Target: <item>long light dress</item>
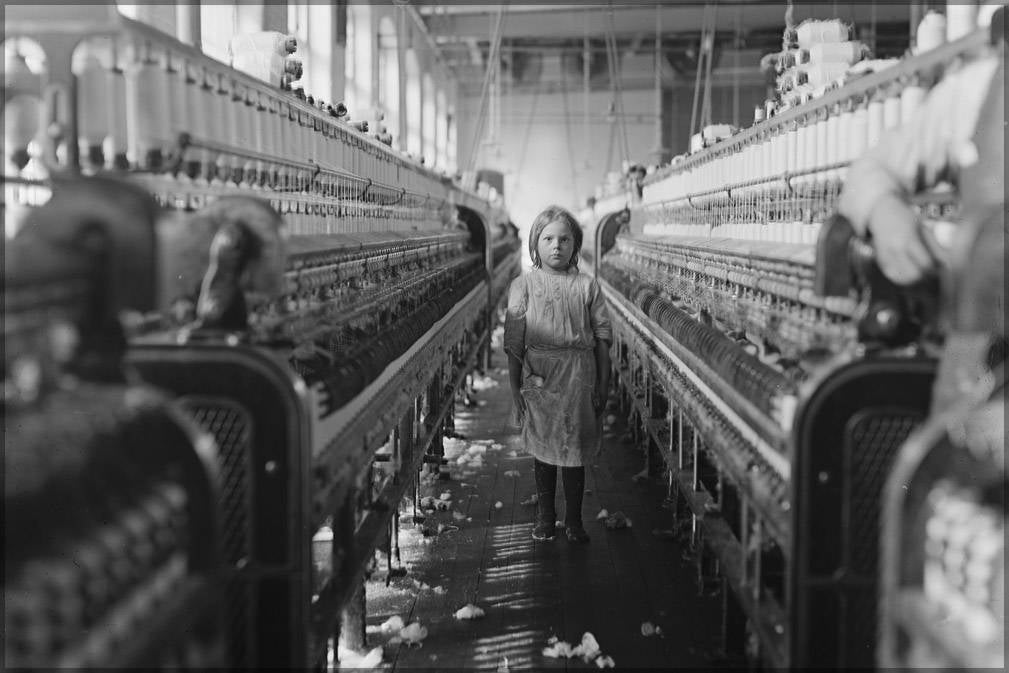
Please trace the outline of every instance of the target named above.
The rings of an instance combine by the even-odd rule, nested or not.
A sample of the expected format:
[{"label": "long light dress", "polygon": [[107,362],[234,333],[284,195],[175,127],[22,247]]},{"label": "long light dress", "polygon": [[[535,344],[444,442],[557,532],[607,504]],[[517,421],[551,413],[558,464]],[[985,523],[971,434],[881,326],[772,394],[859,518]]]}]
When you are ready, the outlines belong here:
[{"label": "long light dress", "polygon": [[526,402],[526,414],[519,421],[525,450],[544,463],[566,467],[582,466],[589,461],[599,445],[601,426],[592,404],[596,375],[595,345],[598,339],[612,344],[612,329],[604,299],[596,280],[574,268],[565,274],[536,269],[515,279],[510,286],[504,337],[505,351],[523,361],[520,393]]}]

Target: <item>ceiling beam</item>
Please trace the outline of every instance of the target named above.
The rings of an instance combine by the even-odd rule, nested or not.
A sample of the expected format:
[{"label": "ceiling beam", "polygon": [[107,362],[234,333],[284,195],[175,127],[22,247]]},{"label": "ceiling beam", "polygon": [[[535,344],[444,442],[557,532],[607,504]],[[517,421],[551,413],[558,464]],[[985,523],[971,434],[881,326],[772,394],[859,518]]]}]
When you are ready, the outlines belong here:
[{"label": "ceiling beam", "polygon": [[[503,39],[541,38],[548,39],[570,39],[583,37],[586,32],[591,36],[605,35],[609,29],[611,10],[604,6],[565,6],[552,5],[553,9],[539,8],[523,10],[521,5],[507,5],[503,28]],[[488,12],[496,10],[497,5],[485,5],[485,11],[478,13],[437,13],[424,15],[429,29],[439,42],[450,42],[473,37],[481,41],[490,41],[492,28]],[[728,5],[719,2],[718,25],[729,29],[738,20],[744,31],[755,28],[784,27],[784,3],[752,3]],[[868,3],[796,3],[794,17],[797,23],[807,18],[830,18],[835,16],[849,22],[869,23],[874,10]],[[639,3],[634,5],[615,5],[612,10],[612,23],[615,36],[631,37],[642,32],[654,33],[656,21],[655,6]],[[680,32],[701,30],[704,20],[705,9],[702,3],[662,4],[661,25]],[[879,22],[908,21],[910,10],[908,3],[888,3],[875,5],[875,19]]]}]

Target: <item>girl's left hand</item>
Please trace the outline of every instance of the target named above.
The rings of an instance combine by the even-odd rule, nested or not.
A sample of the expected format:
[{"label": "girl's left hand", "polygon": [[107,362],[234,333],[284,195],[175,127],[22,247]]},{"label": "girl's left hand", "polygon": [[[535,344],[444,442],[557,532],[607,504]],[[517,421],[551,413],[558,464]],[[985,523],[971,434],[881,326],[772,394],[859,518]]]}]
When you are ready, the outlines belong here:
[{"label": "girl's left hand", "polygon": [[606,399],[605,391],[602,391],[600,387],[597,386],[592,393],[592,402],[595,413],[597,417],[601,416],[605,409]]}]

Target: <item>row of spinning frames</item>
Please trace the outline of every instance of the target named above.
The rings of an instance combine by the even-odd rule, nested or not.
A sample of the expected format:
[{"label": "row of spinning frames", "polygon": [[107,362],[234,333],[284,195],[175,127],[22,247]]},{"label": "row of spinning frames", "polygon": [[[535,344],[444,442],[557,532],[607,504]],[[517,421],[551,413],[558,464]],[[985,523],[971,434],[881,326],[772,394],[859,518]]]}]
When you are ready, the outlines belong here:
[{"label": "row of spinning frames", "polygon": [[[4,172],[5,218],[18,218],[17,234],[5,245],[4,468],[7,533],[4,586],[4,662],[12,667],[312,668],[326,666],[345,608],[356,600],[374,550],[397,529],[398,504],[423,471],[438,471],[458,389],[487,356],[496,309],[518,268],[518,233],[504,211],[283,91],[274,90],[106,7],[70,8],[81,16],[46,17],[45,8],[22,6],[5,21],[5,39],[34,43],[48,67],[34,79],[20,76],[4,103],[12,113],[39,108],[55,132],[29,141],[21,168]],[[84,102],[82,84],[104,81],[94,73],[117,45],[132,45],[116,58],[159,53],[164,59],[139,59],[146,68],[179,63],[244,98],[199,88],[216,114],[189,119],[186,137],[163,133],[160,117],[136,114],[136,72],[124,98],[110,97],[98,112]],[[229,119],[231,105],[287,125],[251,144],[201,125],[213,118]],[[123,160],[80,151],[108,131],[108,105],[127,123]],[[42,90],[67,92],[75,107]],[[295,128],[307,142],[284,141]],[[324,148],[328,155],[306,155],[306,147]]]},{"label": "row of spinning frames", "polygon": [[[669,478],[668,502],[697,548],[701,573],[726,588],[725,621],[728,648],[774,667],[1003,666],[1004,662],[1004,379],[999,367],[984,394],[943,416],[930,416],[931,389],[943,340],[938,281],[903,289],[888,282],[844,219],[833,214],[850,158],[832,164],[795,153],[795,134],[842,129],[893,99],[923,100],[922,83],[993,48],[984,30],[853,82],[700,151],[646,179],[642,191],[604,200],[582,215],[589,260],[609,302],[614,322],[614,365],[623,407],[653,473],[664,468]],[[925,194],[917,204],[924,220],[957,221],[960,204],[952,191]]]},{"label": "row of spinning frames", "polygon": [[399,234],[281,237],[281,216],[262,199],[223,196],[196,213],[164,212],[141,187],[103,176],[52,180],[52,199],[32,212],[6,251],[5,465],[8,536],[5,583],[6,653],[11,665],[131,666],[174,662],[194,666],[306,666],[324,661],[342,609],[361,584],[370,554],[395,525],[396,505],[424,467],[437,470],[457,391],[487,354],[494,309],[517,270],[517,236],[505,225],[488,230],[474,212],[472,231],[462,223],[411,237]]}]

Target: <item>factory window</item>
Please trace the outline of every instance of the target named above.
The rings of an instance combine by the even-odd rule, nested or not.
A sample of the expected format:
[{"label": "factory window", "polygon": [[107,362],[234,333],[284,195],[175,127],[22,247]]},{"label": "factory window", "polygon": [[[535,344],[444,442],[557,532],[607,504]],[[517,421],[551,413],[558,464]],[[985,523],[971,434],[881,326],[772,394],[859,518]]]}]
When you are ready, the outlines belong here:
[{"label": "factory window", "polygon": [[333,8],[328,4],[320,4],[308,2],[301,2],[288,4],[288,32],[297,38],[299,45],[295,56],[303,62],[304,75],[300,83],[306,93],[330,103],[332,96],[332,77],[331,52],[334,39],[333,30]]},{"label": "factory window", "polygon": [[421,121],[423,106],[422,83],[419,64],[416,52],[411,49],[406,52],[406,105],[403,112],[406,116],[407,122],[407,150],[416,157],[420,157],[423,152],[423,145]]},{"label": "factory window", "polygon": [[450,173],[454,173],[458,171],[458,153],[457,130],[457,124],[454,107],[450,106],[446,113],[447,140],[446,145],[446,168]]},{"label": "factory window", "polygon": [[435,162],[438,167],[442,169],[447,169],[448,163],[448,121],[447,98],[443,87],[439,87],[437,94],[437,127],[436,150]]},{"label": "factory window", "polygon": [[120,13],[132,19],[141,21],[161,31],[174,36],[176,31],[176,9],[174,4],[138,4],[116,3]]},{"label": "factory window", "polygon": [[238,7],[234,4],[201,5],[201,46],[205,54],[227,64],[230,60],[228,52],[228,43],[237,30],[238,22]]},{"label": "factory window", "polygon": [[430,73],[425,73],[423,77],[423,118],[422,122],[423,134],[423,153],[429,165],[436,162],[436,142],[437,126],[436,117],[437,111],[434,81]]},{"label": "factory window", "polygon": [[400,103],[399,84],[398,41],[395,24],[390,17],[383,17],[380,23],[379,34],[380,105],[385,117],[382,123],[388,132],[392,134],[398,144],[400,131],[399,126]]},{"label": "factory window", "polygon": [[371,104],[372,94],[371,84],[373,39],[371,27],[371,7],[363,4],[353,4],[348,7],[347,33],[345,102],[353,119],[368,119],[368,108]]}]

